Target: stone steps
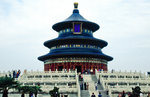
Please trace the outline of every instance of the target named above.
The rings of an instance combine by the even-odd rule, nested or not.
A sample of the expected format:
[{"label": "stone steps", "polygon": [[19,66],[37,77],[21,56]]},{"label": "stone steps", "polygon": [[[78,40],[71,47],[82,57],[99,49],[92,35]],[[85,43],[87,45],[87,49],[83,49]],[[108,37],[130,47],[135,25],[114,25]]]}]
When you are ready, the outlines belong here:
[{"label": "stone steps", "polygon": [[[103,97],[110,97],[106,94],[106,90],[104,90],[101,84],[97,84],[98,88],[96,91],[95,87],[95,83],[99,82],[98,81],[97,77],[94,75],[84,75],[83,73],[83,82],[88,82],[89,86],[89,89],[87,90],[81,90],[81,97],[91,97],[91,96],[93,92],[96,96],[97,97],[98,97],[99,91],[101,93]],[[80,83],[81,83],[81,82],[80,81]]]},{"label": "stone steps", "polygon": [[89,91],[87,90],[81,90],[81,97],[90,97]]}]

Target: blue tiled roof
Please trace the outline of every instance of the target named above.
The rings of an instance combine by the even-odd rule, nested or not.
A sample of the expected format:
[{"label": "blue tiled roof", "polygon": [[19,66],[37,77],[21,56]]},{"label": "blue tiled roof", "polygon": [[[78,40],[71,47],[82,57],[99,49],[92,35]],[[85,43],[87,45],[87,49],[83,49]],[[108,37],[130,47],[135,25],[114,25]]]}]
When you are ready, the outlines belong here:
[{"label": "blue tiled roof", "polygon": [[44,45],[49,48],[57,45],[72,44],[88,44],[95,45],[101,48],[105,47],[105,45],[106,47],[108,43],[106,41],[99,39],[97,39],[93,37],[78,36],[71,36],[67,37],[60,37],[59,39],[59,37],[55,39],[46,41],[45,43],[44,41]]},{"label": "blue tiled roof", "polygon": [[[91,22],[87,20],[79,14],[79,10],[78,9],[74,9],[73,12],[73,14],[65,20],[61,22],[57,23],[52,26],[53,29],[59,32],[59,34],[58,38],[57,38],[44,42],[44,45],[49,48],[53,47],[55,49],[51,49],[49,53],[45,55],[38,57],[39,60],[44,61],[51,58],[64,57],[71,57],[69,56],[76,57],[83,57],[98,58],[103,59],[109,61],[113,60],[114,59],[110,56],[103,54],[101,50],[103,47],[107,46],[108,43],[106,41],[99,39],[94,38],[92,32],[94,32],[99,29],[99,25],[93,22]],[[73,22],[82,22],[82,29],[84,29],[81,34],[74,34],[72,28],[73,30]],[[73,45],[71,44],[79,45],[83,46],[84,45],[88,45],[92,47],[77,47],[69,46],[68,48],[68,45]],[[67,45],[67,47],[62,48],[62,45]],[[65,29],[70,29],[69,31]],[[86,28],[86,32],[85,30]],[[88,33],[87,31],[88,29]]]},{"label": "blue tiled roof", "polygon": [[103,54],[100,50],[88,48],[62,48],[58,49],[55,49],[53,50],[49,53],[38,58],[38,59],[42,61],[46,60],[50,58],[58,57],[62,57],[62,56],[64,57],[69,56],[67,57],[71,56],[76,57],[74,56],[83,57],[92,57],[104,59],[108,61],[111,61],[113,58],[107,55]]},{"label": "blue tiled roof", "polygon": [[79,14],[79,10],[78,9],[74,9],[73,12],[73,14],[65,20],[61,22],[57,23],[52,26],[53,29],[59,32],[59,31],[64,29],[67,28],[72,28],[72,22],[82,22],[83,23],[82,27],[84,28],[88,28],[90,30],[94,32],[99,29],[99,25],[93,22],[91,22],[87,20]]}]

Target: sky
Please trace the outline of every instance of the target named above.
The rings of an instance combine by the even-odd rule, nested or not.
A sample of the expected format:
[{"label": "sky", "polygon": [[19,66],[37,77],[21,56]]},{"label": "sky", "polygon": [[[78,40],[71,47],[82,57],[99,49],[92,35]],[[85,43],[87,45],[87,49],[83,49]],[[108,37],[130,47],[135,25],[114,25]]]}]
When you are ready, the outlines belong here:
[{"label": "sky", "polygon": [[81,15],[85,18],[90,21],[95,22],[100,25],[100,29],[94,33],[94,37],[104,40],[108,42],[108,46],[102,49],[103,53],[104,53],[113,57],[113,61],[108,62],[108,69],[111,70],[113,69],[117,71],[129,71],[146,72],[150,71],[150,0],[0,0],[0,71],[7,71],[16,70],[20,69],[22,71],[26,69],[30,71],[31,70],[37,71],[35,70],[44,71],[44,63],[38,60],[37,57],[48,53],[50,49],[44,47],[43,43],[48,40],[56,38],[58,35],[58,33],[52,29],[52,25],[56,23],[64,20],[69,17],[72,13],[73,9],[73,3],[78,1],[79,5],[79,11]]}]

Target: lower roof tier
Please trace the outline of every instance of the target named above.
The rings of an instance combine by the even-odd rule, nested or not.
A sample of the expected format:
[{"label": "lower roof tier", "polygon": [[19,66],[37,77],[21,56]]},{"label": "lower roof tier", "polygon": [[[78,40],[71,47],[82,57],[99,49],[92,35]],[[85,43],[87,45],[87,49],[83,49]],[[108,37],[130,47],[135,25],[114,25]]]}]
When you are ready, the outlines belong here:
[{"label": "lower roof tier", "polygon": [[77,36],[79,37],[74,36],[72,37],[60,38],[52,39],[54,40],[49,40],[45,42],[44,43],[45,46],[49,48],[56,46],[62,45],[73,44],[81,44],[94,45],[99,47],[102,48],[106,46],[107,46],[108,43],[106,41],[98,39],[91,37],[87,37]]},{"label": "lower roof tier", "polygon": [[52,58],[67,57],[81,57],[94,58],[98,58],[103,59],[109,61],[113,60],[114,59],[110,56],[106,55],[101,52],[101,50],[96,49],[92,48],[94,49],[90,48],[59,48],[61,49],[56,49],[52,50],[47,54],[39,57],[37,58],[41,61],[44,61],[49,59]]}]

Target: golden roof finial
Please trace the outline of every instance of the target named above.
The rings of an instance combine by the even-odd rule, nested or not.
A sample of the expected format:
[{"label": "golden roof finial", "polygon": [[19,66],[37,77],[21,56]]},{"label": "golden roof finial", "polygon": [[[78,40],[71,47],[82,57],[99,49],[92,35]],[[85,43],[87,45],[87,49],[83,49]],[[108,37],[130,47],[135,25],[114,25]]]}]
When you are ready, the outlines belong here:
[{"label": "golden roof finial", "polygon": [[74,8],[77,9],[78,7],[78,2],[74,2]]}]

